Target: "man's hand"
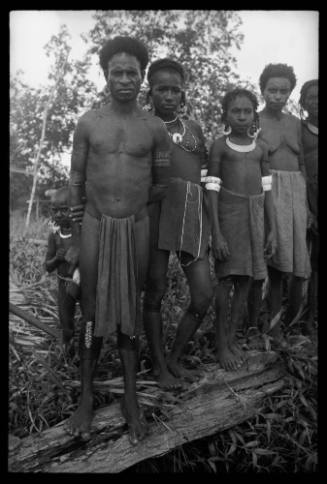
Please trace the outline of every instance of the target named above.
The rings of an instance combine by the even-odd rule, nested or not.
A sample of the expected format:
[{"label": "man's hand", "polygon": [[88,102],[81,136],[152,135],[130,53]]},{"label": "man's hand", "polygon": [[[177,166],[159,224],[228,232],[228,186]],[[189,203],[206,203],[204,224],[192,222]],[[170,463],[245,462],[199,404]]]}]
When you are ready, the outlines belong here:
[{"label": "man's hand", "polygon": [[77,222],[81,224],[84,214],[85,205],[83,204],[79,205],[77,205],[70,208],[70,217],[72,221],[73,222]]},{"label": "man's hand", "polygon": [[56,252],[56,256],[55,256],[57,261],[65,261],[65,256],[66,250],[63,248],[59,248]]},{"label": "man's hand", "polygon": [[212,251],[215,258],[219,260],[223,261],[229,257],[230,255],[227,243],[224,237],[220,234],[221,235],[216,235],[212,237]]},{"label": "man's hand", "polygon": [[273,231],[270,231],[267,236],[264,251],[264,256],[267,258],[271,258],[275,254],[277,247],[276,239],[274,234]]}]

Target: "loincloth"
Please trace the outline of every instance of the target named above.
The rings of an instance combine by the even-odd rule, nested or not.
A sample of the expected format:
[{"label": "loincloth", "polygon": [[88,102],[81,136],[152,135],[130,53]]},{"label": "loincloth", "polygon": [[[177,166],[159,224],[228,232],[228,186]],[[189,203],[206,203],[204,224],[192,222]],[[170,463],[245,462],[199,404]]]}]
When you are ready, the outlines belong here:
[{"label": "loincloth", "polygon": [[299,277],[309,278],[310,274],[310,263],[306,239],[307,225],[306,190],[306,186],[304,178],[300,171],[295,171],[271,170],[272,176],[272,194],[274,209],[277,248],[274,256],[268,260],[268,265],[282,272],[291,273]]},{"label": "loincloth", "polygon": [[210,232],[210,227],[208,214],[203,205],[203,191],[200,185],[174,177],[171,181],[167,190],[167,194],[162,203],[159,224],[159,233],[158,248],[164,250],[189,253],[196,259],[204,257],[207,251]]},{"label": "loincloth", "polygon": [[[137,263],[135,237],[135,215],[124,218],[114,218],[102,215],[100,223],[99,236],[98,274],[96,296],[95,336],[104,337],[114,332],[118,329],[124,334],[131,337],[139,334],[141,327],[139,292],[137,282],[137,274],[138,270]],[[147,221],[147,217],[142,220]]]},{"label": "loincloth", "polygon": [[226,261],[216,260],[215,265],[216,274],[218,278],[225,277],[229,275],[246,275],[258,280],[266,278],[267,270],[264,255],[264,193],[250,196],[243,195],[233,192],[222,187],[219,196],[219,222],[221,231],[227,243],[230,255]]}]

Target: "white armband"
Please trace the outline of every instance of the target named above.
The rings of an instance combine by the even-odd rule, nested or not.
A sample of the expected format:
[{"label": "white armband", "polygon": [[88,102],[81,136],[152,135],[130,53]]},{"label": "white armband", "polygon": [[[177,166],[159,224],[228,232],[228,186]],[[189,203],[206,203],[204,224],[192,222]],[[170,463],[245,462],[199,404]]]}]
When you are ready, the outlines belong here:
[{"label": "white armband", "polygon": [[201,182],[204,183],[206,182],[206,177],[208,170],[209,169],[201,169]]},{"label": "white armband", "polygon": [[211,176],[207,176],[206,178],[206,182],[209,183],[214,183],[220,185],[221,185],[222,181],[219,177]]},{"label": "white armband", "polygon": [[268,191],[272,189],[272,175],[268,175],[270,176],[266,176],[262,177],[262,185],[263,191]]}]

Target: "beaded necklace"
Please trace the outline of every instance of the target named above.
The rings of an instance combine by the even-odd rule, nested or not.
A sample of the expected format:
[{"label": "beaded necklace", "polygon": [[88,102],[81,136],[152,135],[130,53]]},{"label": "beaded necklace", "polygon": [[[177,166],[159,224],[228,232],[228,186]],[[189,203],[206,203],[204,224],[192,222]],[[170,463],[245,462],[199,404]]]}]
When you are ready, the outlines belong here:
[{"label": "beaded necklace", "polygon": [[191,135],[193,139],[194,145],[193,149],[192,147],[191,149],[191,143],[188,147],[184,138],[184,137],[186,133],[186,126],[182,119],[181,120],[178,116],[173,120],[168,122],[164,121],[165,125],[170,124],[178,120],[182,126],[182,133],[174,132],[176,133],[171,133],[167,126],[168,133],[172,140],[174,144],[178,145],[180,147],[184,150],[188,152],[192,152],[196,151],[197,147],[198,147],[196,138],[195,137],[190,129],[187,130]]}]

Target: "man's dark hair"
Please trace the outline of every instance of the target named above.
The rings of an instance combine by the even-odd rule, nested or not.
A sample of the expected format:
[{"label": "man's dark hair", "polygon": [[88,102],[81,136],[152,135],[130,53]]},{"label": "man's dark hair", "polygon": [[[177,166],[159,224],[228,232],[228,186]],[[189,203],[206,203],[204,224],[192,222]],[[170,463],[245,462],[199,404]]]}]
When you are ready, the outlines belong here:
[{"label": "man's dark hair", "polygon": [[254,115],[255,122],[258,123],[258,112],[257,114],[258,102],[257,97],[250,91],[244,88],[236,88],[227,92],[223,98],[221,103],[222,107],[222,121],[225,122],[229,105],[233,101],[238,97],[247,97],[253,105]]},{"label": "man's dark hair", "polygon": [[134,56],[139,60],[142,76],[143,77],[146,67],[148,63],[148,52],[145,46],[142,42],[137,39],[126,36],[119,36],[108,40],[104,45],[100,51],[99,55],[101,68],[102,68],[104,73],[105,77],[107,77],[108,65],[109,60],[117,53],[127,53]]},{"label": "man's dark hair", "polygon": [[303,102],[304,104],[306,94],[310,87],[317,85],[318,87],[318,79],[314,79],[312,80],[306,81],[303,85],[301,89],[300,94],[299,104],[303,107]]},{"label": "man's dark hair", "polygon": [[153,62],[149,67],[147,75],[147,79],[151,87],[151,79],[154,73],[160,70],[174,70],[179,73],[181,77],[183,83],[185,80],[185,75],[183,67],[180,63],[174,60],[167,58],[162,58],[164,59],[159,59]]},{"label": "man's dark hair", "polygon": [[270,78],[275,77],[280,77],[289,79],[291,86],[291,91],[293,90],[296,84],[296,77],[292,66],[288,66],[287,64],[277,63],[279,64],[269,64],[265,67],[260,76],[259,83],[261,92],[262,94],[267,83]]}]

